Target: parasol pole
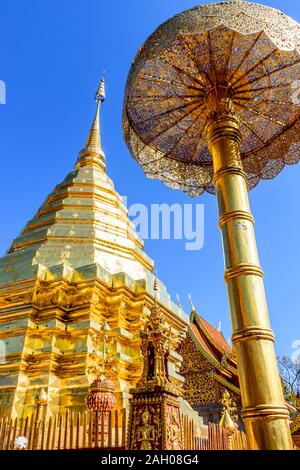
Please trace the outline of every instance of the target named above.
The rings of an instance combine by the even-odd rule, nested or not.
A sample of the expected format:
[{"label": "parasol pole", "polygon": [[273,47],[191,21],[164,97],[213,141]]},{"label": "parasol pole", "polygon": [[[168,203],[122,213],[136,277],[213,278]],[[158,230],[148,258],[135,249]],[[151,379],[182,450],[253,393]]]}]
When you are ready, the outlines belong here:
[{"label": "parasol pole", "polygon": [[254,220],[250,210],[246,179],[240,155],[241,134],[238,118],[234,111],[228,87],[220,85],[208,92],[206,98],[209,113],[206,127],[208,147],[213,159],[214,182],[217,198],[219,217],[219,225],[222,237],[225,266],[225,279],[227,286],[233,331],[232,341],[236,352],[243,409],[242,414],[250,449],[293,449],[289,424],[289,414],[284,399],[274,348],[274,335],[270,327],[268,312],[263,281],[263,272],[260,266],[257,250],[254,229]]}]

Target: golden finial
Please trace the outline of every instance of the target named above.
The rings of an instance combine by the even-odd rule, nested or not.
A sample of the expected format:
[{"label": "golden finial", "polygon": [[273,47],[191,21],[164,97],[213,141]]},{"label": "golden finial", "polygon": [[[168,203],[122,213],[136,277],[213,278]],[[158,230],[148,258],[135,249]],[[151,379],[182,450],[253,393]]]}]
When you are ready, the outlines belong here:
[{"label": "golden finial", "polygon": [[105,99],[105,88],[104,71],[102,77],[102,78],[95,94],[95,100],[97,105],[93,122],[91,127],[84,147],[80,153],[77,162],[76,166],[79,167],[91,165],[95,165],[101,168],[101,169],[105,169],[105,158],[104,153],[102,149],[101,143],[100,126],[100,108]]},{"label": "golden finial", "polygon": [[178,292],[176,295],[178,307],[181,309],[182,309],[182,306],[180,300]]},{"label": "golden finial", "polygon": [[105,77],[105,73],[103,70],[102,77],[102,78],[98,87],[95,95],[95,99],[97,103],[101,102],[102,104],[105,100],[105,80],[104,75]]},{"label": "golden finial", "polygon": [[[157,310],[158,308],[158,298],[157,300],[158,287],[157,278],[155,274],[153,285],[154,296],[154,300],[153,311]],[[155,273],[156,275],[156,272]]]},{"label": "golden finial", "polygon": [[191,307],[191,311],[193,312],[196,312],[196,310],[192,301],[191,295],[189,292],[188,297]]},{"label": "golden finial", "polygon": [[232,436],[236,431],[238,427],[237,423],[236,404],[232,399],[230,393],[225,388],[220,401],[223,406],[222,415],[220,420],[219,425],[225,427],[227,432],[228,440],[228,450],[232,450]]},{"label": "golden finial", "polygon": [[155,269],[154,272],[154,277],[153,288],[155,296],[155,298],[157,297],[157,293],[159,289],[158,290],[157,274],[157,269]]}]

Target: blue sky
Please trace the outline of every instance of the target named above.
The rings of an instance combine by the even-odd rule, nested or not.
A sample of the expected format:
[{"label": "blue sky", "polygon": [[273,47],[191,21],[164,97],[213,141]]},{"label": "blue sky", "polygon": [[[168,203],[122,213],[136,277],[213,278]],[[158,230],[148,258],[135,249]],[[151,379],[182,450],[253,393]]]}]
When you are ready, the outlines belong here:
[{"label": "blue sky", "polygon": [[[146,240],[144,249],[155,261],[159,276],[165,283],[174,299],[178,291],[183,307],[188,310],[187,293],[191,293],[198,311],[216,326],[221,319],[223,335],[227,338],[231,331],[226,290],[223,279],[223,261],[220,235],[217,226],[216,198],[207,194],[192,200],[186,194],[169,189],[158,181],[147,179],[138,164],[132,159],[122,138],[121,115],[125,81],[132,61],[139,47],[158,25],[180,11],[200,3],[192,0],[133,0],[109,2],[102,0],[28,0],[24,2],[9,0],[1,3],[1,26],[0,30],[1,56],[0,80],[5,80],[7,88],[7,104],[0,106],[0,141],[1,163],[0,206],[1,210],[0,253],[4,252],[55,185],[70,171],[85,140],[94,110],[93,96],[102,70],[106,70],[107,96],[102,115],[102,140],[107,159],[108,172],[121,195],[127,195],[129,204],[138,203],[149,205],[153,203],[201,203],[205,205],[205,247],[199,251],[186,251],[183,240]],[[272,181],[263,182],[249,194],[256,222],[256,232],[261,261],[265,274],[265,284],[272,326],[275,332],[277,353],[290,355],[292,342],[300,338],[299,294],[300,264],[299,231],[300,225],[299,206],[300,165],[287,167]],[[293,1],[286,2],[274,0],[261,2],[280,9],[300,22],[299,2]]]}]

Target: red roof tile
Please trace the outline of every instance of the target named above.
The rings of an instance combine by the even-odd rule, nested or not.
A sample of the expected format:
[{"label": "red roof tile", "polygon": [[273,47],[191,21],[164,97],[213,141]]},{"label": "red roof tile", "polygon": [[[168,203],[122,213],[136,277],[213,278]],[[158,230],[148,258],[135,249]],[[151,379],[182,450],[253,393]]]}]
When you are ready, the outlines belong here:
[{"label": "red roof tile", "polygon": [[204,350],[213,360],[219,363],[220,362],[218,358],[214,353],[213,350],[212,350],[204,339],[202,335],[197,326],[198,325],[192,324],[190,324],[191,329],[194,334]]},{"label": "red roof tile", "polygon": [[200,319],[200,321],[209,334],[213,339],[221,348],[223,350],[228,354],[232,354],[232,350],[223,336],[222,333],[215,328],[201,316],[197,315],[198,319]]}]

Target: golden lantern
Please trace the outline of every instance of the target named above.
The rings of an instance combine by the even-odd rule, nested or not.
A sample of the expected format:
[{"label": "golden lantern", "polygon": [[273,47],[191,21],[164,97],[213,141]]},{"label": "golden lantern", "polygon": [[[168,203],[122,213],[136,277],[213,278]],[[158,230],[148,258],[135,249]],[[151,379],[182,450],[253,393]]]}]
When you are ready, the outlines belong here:
[{"label": "golden lantern", "polygon": [[300,75],[300,27],[295,21],[273,8],[242,1],[233,1],[199,6],[183,12],[161,25],[139,50],[129,73],[124,100],[123,121],[124,137],[132,154],[149,178],[158,178],[172,188],[179,188],[194,197],[206,191],[216,194],[219,213],[219,225],[222,236],[225,265],[225,280],[227,284],[233,329],[233,341],[237,357],[243,409],[242,414],[250,447],[254,449],[292,449],[288,412],[283,396],[274,349],[274,336],[270,327],[263,282],[263,272],[260,266],[254,232],[254,220],[250,210],[247,190],[252,189],[260,180],[273,178],[285,165],[298,162],[300,155],[300,107],[292,86]]}]

